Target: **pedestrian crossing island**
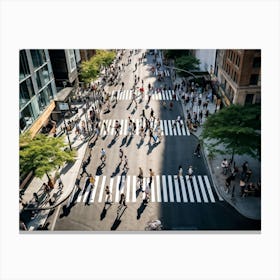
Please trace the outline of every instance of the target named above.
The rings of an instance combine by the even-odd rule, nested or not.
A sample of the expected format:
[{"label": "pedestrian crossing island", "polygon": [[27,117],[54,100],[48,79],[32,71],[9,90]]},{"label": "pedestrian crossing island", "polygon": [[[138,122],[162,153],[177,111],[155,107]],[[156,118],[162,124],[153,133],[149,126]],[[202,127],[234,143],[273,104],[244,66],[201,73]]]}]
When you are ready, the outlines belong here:
[{"label": "pedestrian crossing island", "polygon": [[[170,175],[157,175],[153,177],[150,189],[150,202],[165,203],[214,203],[219,200],[222,201],[222,198],[211,185],[210,181],[207,175],[201,175],[193,176],[191,180],[186,176]],[[104,203],[108,198],[105,192],[105,186],[109,186],[112,202],[118,203],[121,195],[119,194],[124,193],[126,197],[126,201],[134,203],[145,198],[145,193],[144,191],[149,182],[149,178],[144,178],[142,186],[141,187],[137,176],[130,175],[124,176],[117,176],[113,177],[103,175],[99,176],[95,176],[95,181],[94,186],[90,185],[88,178],[84,183],[75,201],[74,200],[75,191],[73,192],[68,201],[68,205],[72,202],[93,204]]]}]

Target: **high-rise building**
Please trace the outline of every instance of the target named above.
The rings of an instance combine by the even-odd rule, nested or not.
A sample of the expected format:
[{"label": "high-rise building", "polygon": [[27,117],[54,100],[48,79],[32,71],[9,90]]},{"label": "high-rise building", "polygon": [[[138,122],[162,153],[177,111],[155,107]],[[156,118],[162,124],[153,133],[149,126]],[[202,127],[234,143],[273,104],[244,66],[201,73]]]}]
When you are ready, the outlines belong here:
[{"label": "high-rise building", "polygon": [[236,49],[232,50],[217,50],[215,72],[220,85],[219,88],[219,93],[226,105],[233,104],[238,104],[242,105],[260,103],[261,101],[261,50],[251,49],[253,50],[246,50]]},{"label": "high-rise building", "polygon": [[20,133],[29,130],[33,136],[44,126],[49,122],[51,113],[55,106],[54,99],[56,95],[56,90],[52,67],[49,55],[48,50],[41,49],[39,50],[20,50],[19,55],[19,111]]},{"label": "high-rise building", "polygon": [[194,49],[193,51],[192,49],[192,54],[198,59],[200,60],[200,66],[199,64],[200,71],[204,71],[210,73],[208,74],[212,74],[214,71],[215,62],[216,58],[216,49]]}]

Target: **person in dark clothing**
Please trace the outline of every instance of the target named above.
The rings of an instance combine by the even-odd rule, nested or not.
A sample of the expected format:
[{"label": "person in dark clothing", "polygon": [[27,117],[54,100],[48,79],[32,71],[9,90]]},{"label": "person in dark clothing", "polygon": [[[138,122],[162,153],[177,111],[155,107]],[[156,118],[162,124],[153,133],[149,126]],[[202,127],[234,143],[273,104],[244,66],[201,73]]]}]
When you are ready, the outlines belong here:
[{"label": "person in dark clothing", "polygon": [[196,148],[194,152],[194,155],[198,155],[196,156],[200,157],[200,153],[201,147],[200,143],[198,143]]}]

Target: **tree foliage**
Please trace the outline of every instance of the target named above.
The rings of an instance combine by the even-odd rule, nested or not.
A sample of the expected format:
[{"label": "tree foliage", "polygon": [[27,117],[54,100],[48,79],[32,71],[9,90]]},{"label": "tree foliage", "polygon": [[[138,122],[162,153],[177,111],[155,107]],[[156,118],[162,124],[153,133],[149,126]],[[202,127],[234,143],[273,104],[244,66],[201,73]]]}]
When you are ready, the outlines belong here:
[{"label": "tree foliage", "polygon": [[[260,133],[261,125],[261,110],[259,105],[250,105],[246,106],[232,105],[222,109],[216,113],[209,116],[203,126],[202,138],[205,139],[211,140],[211,142],[208,146],[212,153],[231,153],[233,160],[234,154],[248,154],[255,158],[260,158],[261,137]],[[218,148],[221,143],[226,150]]]},{"label": "tree foliage", "polygon": [[[175,67],[178,68],[183,69],[188,71],[193,70],[199,70],[199,68],[200,60],[195,57],[191,55],[186,55],[188,56],[182,56],[176,59],[175,62]],[[178,71],[182,76],[186,75],[186,73],[182,71]]]},{"label": "tree foliage", "polygon": [[182,56],[185,56],[190,55],[190,51],[188,50],[179,49],[175,49],[173,50],[163,50],[164,56],[165,58],[170,59],[174,59],[178,58]]},{"label": "tree foliage", "polygon": [[82,80],[87,83],[97,78],[99,74],[102,67],[106,67],[110,65],[113,61],[114,60],[116,55],[114,51],[101,50],[97,50],[95,55],[88,61],[86,61],[82,62],[81,66],[81,70],[80,72]]},{"label": "tree foliage", "polygon": [[64,140],[64,137],[56,137],[58,138],[51,137],[41,134],[36,135],[32,140],[30,134],[22,134],[20,137],[20,153],[19,151],[20,159],[19,158],[20,165],[20,172],[25,173],[29,172],[33,170],[36,177],[42,178],[43,174],[47,174],[61,166],[66,162],[73,162],[75,159],[76,152],[68,150],[66,152],[64,149],[67,145]]}]

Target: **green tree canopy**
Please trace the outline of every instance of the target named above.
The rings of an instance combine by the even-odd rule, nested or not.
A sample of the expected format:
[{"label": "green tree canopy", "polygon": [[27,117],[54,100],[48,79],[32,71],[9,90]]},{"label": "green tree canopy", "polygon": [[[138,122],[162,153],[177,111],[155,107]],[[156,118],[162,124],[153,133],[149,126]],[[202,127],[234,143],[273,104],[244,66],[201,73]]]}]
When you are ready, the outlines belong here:
[{"label": "green tree canopy", "polygon": [[[182,56],[176,59],[175,62],[175,67],[178,68],[188,71],[195,70],[199,70],[199,68],[200,60],[195,57],[191,55],[185,55],[187,56]],[[185,76],[186,74],[185,72],[181,71],[178,70],[179,74]]]},{"label": "green tree canopy", "polygon": [[182,56],[190,55],[190,51],[188,50],[178,49],[175,49],[171,50],[163,50],[164,56],[165,58],[170,59],[174,59],[178,58]]},{"label": "green tree canopy", "polygon": [[32,140],[30,134],[22,134],[20,137],[20,153],[19,151],[20,159],[19,158],[20,166],[20,173],[26,173],[32,170],[34,171],[35,176],[41,178],[45,173],[49,178],[48,173],[56,169],[61,166],[66,162],[73,162],[75,159],[76,151],[64,150],[67,145],[64,140],[64,137],[51,137],[41,134],[36,135]]},{"label": "green tree canopy", "polygon": [[83,81],[87,83],[90,82],[98,77],[99,73],[100,73],[101,67],[105,67],[110,65],[113,61],[114,60],[116,55],[114,51],[101,50],[97,50],[95,55],[88,61],[83,62],[82,61],[80,74]]},{"label": "green tree canopy", "polygon": [[[207,139],[212,141],[207,145],[211,152],[225,154],[232,153],[232,161],[235,154],[248,154],[255,158],[260,158],[260,149],[261,137],[260,133],[261,125],[261,110],[259,105],[250,105],[247,106],[233,105],[222,109],[214,114],[209,116],[203,126],[202,139]],[[225,149],[218,149],[221,143]]]}]

